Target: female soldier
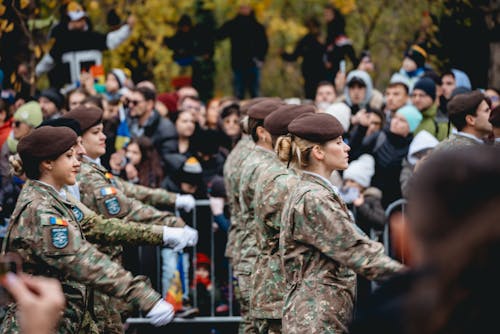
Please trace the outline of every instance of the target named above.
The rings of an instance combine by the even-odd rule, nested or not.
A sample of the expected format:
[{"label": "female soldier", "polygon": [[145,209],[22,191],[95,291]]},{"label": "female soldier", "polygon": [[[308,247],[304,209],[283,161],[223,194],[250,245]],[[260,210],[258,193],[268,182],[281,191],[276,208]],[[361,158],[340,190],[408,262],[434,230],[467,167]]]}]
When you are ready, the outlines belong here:
[{"label": "female soldier", "polygon": [[355,298],[356,272],[370,279],[381,279],[403,269],[402,265],[386,256],[382,245],[371,240],[357,228],[338,192],[328,179],[333,171],[347,169],[349,148],[342,140],[343,127],[335,117],[325,113],[302,115],[291,122],[288,127],[291,136],[284,138],[280,144],[278,153],[290,160],[295,160],[303,172],[300,181],[292,191],[283,208],[279,245],[285,275],[286,289],[283,313],[283,333],[341,333],[347,331],[347,325],[351,317]]},{"label": "female soldier", "polygon": [[[149,311],[147,315],[155,325],[163,325],[171,321],[173,314],[172,306],[161,300],[161,296],[150,287],[145,277],[134,277],[85,240],[80,226],[73,212],[73,205],[66,200],[64,186],[75,184],[76,174],[80,164],[75,154],[76,134],[73,130],[63,127],[44,126],[35,130],[19,142],[18,149],[26,176],[30,179],[24,186],[18,199],[4,242],[3,251],[13,251],[18,253],[24,261],[24,270],[31,274],[37,274],[56,278],[61,282],[67,302],[61,322],[54,325],[58,333],[98,333],[89,300],[93,287],[103,293],[107,293],[140,307],[143,311]],[[15,304],[10,304],[1,327],[1,333],[18,333],[19,329]]]}]

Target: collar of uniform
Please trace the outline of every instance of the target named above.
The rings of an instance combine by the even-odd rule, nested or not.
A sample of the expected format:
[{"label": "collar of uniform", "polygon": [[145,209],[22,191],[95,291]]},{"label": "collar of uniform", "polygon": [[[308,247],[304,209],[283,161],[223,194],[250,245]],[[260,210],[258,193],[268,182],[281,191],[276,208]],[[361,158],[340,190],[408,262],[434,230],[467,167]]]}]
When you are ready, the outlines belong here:
[{"label": "collar of uniform", "polygon": [[[340,197],[337,187],[334,186],[331,182],[331,181],[324,177],[316,173],[311,172],[307,171],[303,171],[303,177],[313,180],[317,181],[316,182],[321,184],[326,187],[331,189],[337,197]],[[317,182],[320,181],[322,182]]]},{"label": "collar of uniform", "polygon": [[56,197],[60,199],[64,202],[67,202],[67,197],[66,192],[63,187],[61,190],[62,191],[57,191],[53,186],[44,182],[37,180],[32,180],[33,183],[40,187],[45,189]]},{"label": "collar of uniform", "polygon": [[265,152],[269,153],[273,155],[275,155],[275,152],[273,151],[258,145],[257,146],[256,144],[255,149],[264,151]]},{"label": "collar of uniform", "polygon": [[457,136],[460,136],[475,140],[477,142],[481,144],[484,144],[484,141],[471,134],[459,131],[459,132],[456,133]]},{"label": "collar of uniform", "polygon": [[89,156],[84,156],[83,158],[83,162],[86,163],[91,164],[89,165],[93,166],[104,173],[108,172],[107,171],[105,167],[100,164],[100,159],[94,160],[88,157]]},{"label": "collar of uniform", "polygon": [[101,162],[100,158],[93,159],[88,156],[84,155],[84,158],[88,160],[87,161],[91,162],[100,166],[102,166],[101,163]]}]

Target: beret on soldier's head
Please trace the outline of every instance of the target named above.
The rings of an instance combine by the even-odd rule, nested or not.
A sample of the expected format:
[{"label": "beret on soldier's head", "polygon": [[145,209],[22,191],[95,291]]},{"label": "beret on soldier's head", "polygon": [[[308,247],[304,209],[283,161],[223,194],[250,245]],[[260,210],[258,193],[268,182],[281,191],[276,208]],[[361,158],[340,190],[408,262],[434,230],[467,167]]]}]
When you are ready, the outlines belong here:
[{"label": "beret on soldier's head", "polygon": [[286,135],[288,132],[288,124],[296,118],[301,115],[310,113],[314,113],[316,109],[313,105],[291,105],[287,104],[280,107],[265,118],[264,123],[264,127],[271,135],[278,136]]},{"label": "beret on soldier's head", "polygon": [[43,126],[35,129],[29,134],[21,139],[17,147],[18,152],[23,162],[32,159],[47,159],[57,157],[59,156],[76,144],[77,136],[75,132],[70,128],[64,127]]},{"label": "beret on soldier's head", "polygon": [[499,105],[492,109],[489,119],[489,121],[493,126],[494,127],[500,127],[500,105]]},{"label": "beret on soldier's head", "polygon": [[323,143],[337,138],[343,134],[344,132],[342,125],[334,116],[324,113],[316,113],[312,114],[308,113],[295,118],[288,126],[288,132],[296,136],[316,143]]},{"label": "beret on soldier's head", "polygon": [[80,123],[81,130],[83,134],[89,129],[94,126],[102,122],[103,110],[95,106],[79,106],[74,108],[63,116],[63,118],[67,118],[75,120]]},{"label": "beret on soldier's head", "polygon": [[258,120],[263,120],[274,111],[284,104],[285,103],[280,100],[266,100],[258,103],[249,108],[248,112],[248,116],[251,118]]},{"label": "beret on soldier's head", "polygon": [[243,115],[246,115],[251,107],[254,105],[263,101],[270,100],[275,100],[279,101],[282,99],[275,97],[256,97],[244,102],[240,103],[240,110]]},{"label": "beret on soldier's head", "polygon": [[63,127],[67,127],[73,130],[77,135],[77,136],[81,136],[82,135],[82,131],[79,122],[73,119],[60,117],[60,118],[46,120],[41,123],[38,127],[39,128],[44,126]]},{"label": "beret on soldier's head", "polygon": [[455,96],[448,102],[447,106],[448,114],[450,115],[461,114],[465,115],[470,114],[475,114],[477,108],[486,97],[483,93],[478,90],[467,93],[459,94]]}]

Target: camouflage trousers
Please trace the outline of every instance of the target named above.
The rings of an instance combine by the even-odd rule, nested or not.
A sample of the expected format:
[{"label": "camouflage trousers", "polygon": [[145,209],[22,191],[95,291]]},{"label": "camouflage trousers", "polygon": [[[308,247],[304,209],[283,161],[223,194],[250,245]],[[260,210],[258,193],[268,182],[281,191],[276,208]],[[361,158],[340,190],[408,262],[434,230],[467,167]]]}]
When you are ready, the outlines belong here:
[{"label": "camouflage trousers", "polygon": [[235,272],[235,276],[236,276],[238,280],[239,296],[238,301],[240,305],[240,313],[242,318],[242,322],[240,324],[238,332],[240,334],[256,334],[253,320],[250,315],[250,297],[251,279],[251,275],[247,273]]},{"label": "camouflage trousers", "polygon": [[281,334],[282,330],[281,319],[254,319],[254,326],[258,334]]},{"label": "camouflage trousers", "polygon": [[123,306],[121,300],[116,299],[101,293],[95,292],[94,299],[94,312],[96,319],[97,325],[99,329],[99,333],[114,334],[123,334],[124,330],[121,313]]}]

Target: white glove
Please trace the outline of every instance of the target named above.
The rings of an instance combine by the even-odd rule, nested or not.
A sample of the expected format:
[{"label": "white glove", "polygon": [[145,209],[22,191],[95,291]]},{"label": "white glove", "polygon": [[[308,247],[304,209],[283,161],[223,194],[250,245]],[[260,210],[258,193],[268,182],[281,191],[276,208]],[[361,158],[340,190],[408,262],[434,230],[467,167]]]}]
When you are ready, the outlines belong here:
[{"label": "white glove", "polygon": [[186,225],[184,228],[183,227],[186,236],[187,242],[187,246],[193,246],[197,244],[198,238],[198,232],[197,230]]},{"label": "white glove", "polygon": [[173,320],[175,314],[173,306],[169,303],[161,299],[155,304],[155,305],[148,313],[146,316],[150,321],[151,324],[157,327],[165,325],[169,323]]},{"label": "white glove", "polygon": [[188,240],[188,236],[186,233],[184,228],[176,227],[171,227],[163,226],[163,242],[164,246],[171,248],[176,252],[181,250],[187,246]]},{"label": "white glove", "polygon": [[211,211],[214,216],[217,216],[223,213],[224,205],[224,198],[218,197],[209,197]]},{"label": "white glove", "polygon": [[195,206],[195,200],[193,196],[189,194],[185,195],[178,194],[176,199],[175,204],[176,209],[183,209],[187,212],[190,212]]}]

